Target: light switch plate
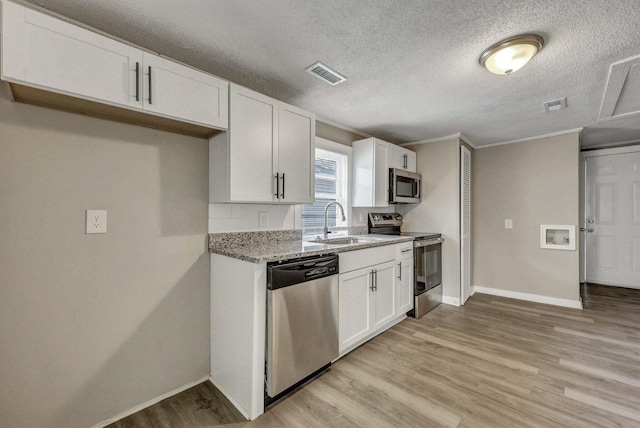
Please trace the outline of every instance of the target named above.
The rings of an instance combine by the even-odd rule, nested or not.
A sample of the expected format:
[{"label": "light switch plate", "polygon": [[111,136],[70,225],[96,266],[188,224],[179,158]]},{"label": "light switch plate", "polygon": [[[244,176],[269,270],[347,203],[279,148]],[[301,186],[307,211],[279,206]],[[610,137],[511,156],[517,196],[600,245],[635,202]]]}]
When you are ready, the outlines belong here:
[{"label": "light switch plate", "polygon": [[511,219],[505,219],[505,229],[513,229],[513,220]]},{"label": "light switch plate", "polygon": [[106,228],[107,224],[107,210],[86,210],[86,234],[106,234],[107,230]]}]

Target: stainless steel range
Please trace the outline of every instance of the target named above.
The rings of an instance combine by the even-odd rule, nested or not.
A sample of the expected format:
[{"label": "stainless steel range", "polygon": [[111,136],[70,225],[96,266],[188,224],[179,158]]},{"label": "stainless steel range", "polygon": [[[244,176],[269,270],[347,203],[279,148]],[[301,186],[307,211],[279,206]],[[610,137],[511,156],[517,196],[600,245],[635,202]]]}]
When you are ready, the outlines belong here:
[{"label": "stainless steel range", "polygon": [[400,232],[403,221],[401,215],[396,213],[369,213],[368,229],[370,234],[379,234],[409,236],[414,237],[414,309],[408,315],[419,318],[437,306],[442,302],[442,244],[443,240],[441,233],[413,232]]}]

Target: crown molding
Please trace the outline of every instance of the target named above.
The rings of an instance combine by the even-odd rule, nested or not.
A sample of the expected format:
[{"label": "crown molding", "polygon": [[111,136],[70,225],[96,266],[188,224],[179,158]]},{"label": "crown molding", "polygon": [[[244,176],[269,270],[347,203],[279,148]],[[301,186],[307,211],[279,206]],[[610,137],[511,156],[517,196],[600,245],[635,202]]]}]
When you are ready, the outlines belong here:
[{"label": "crown molding", "polygon": [[460,139],[470,146],[475,149],[479,148],[465,135],[460,132],[458,133],[433,139],[424,140],[413,142],[400,144],[400,146],[410,146],[417,145],[434,143],[456,139]]},{"label": "crown molding", "polygon": [[581,127],[579,128],[571,129],[563,131],[535,136],[525,138],[521,139],[502,142],[485,145],[479,146],[478,149],[483,149],[488,148],[505,145],[513,144],[535,140],[552,137],[565,135],[575,133],[581,133],[585,129]]}]

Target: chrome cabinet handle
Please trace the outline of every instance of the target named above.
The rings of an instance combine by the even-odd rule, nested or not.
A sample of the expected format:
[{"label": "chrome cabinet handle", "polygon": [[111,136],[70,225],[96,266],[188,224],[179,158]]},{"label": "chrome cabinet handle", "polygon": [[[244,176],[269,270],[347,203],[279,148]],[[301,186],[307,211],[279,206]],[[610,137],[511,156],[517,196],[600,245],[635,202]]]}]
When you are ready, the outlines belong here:
[{"label": "chrome cabinet handle", "polygon": [[276,183],[276,191],[274,196],[278,199],[279,199],[280,190],[280,178],[279,173],[275,173],[277,174],[274,176]]},{"label": "chrome cabinet handle", "polygon": [[587,229],[583,227],[582,226],[579,230],[582,232],[585,232]]},{"label": "chrome cabinet handle", "polygon": [[374,269],[374,273],[375,283],[374,281],[375,286],[374,291],[378,292],[377,291],[377,270]]},{"label": "chrome cabinet handle", "polygon": [[149,91],[148,102],[150,106],[152,103],[152,79],[151,66],[149,66],[148,69],[148,75]]},{"label": "chrome cabinet handle", "polygon": [[139,96],[139,84],[140,80],[139,77],[140,67],[140,63],[138,62],[136,62],[135,75],[135,83],[136,91],[135,98],[138,103],[140,101]]},{"label": "chrome cabinet handle", "polygon": [[370,272],[371,282],[370,289],[372,293],[374,290],[374,270],[372,270]]},{"label": "chrome cabinet handle", "polygon": [[400,262],[398,263],[399,273],[398,278],[401,282],[402,278],[402,262]]}]

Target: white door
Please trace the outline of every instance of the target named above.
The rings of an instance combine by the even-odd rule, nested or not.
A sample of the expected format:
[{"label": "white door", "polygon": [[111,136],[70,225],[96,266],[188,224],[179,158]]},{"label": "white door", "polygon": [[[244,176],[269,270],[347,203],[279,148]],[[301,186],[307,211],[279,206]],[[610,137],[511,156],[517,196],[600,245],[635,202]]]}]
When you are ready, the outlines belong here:
[{"label": "white door", "polygon": [[370,306],[373,279],[372,274],[372,268],[362,268],[354,271],[339,275],[339,351],[341,355],[345,350],[369,334],[371,317],[370,312]]},{"label": "white door", "polygon": [[586,255],[586,281],[601,284],[636,288],[640,288],[640,152],[631,152],[590,157],[586,157],[585,213],[586,221],[585,225]]},{"label": "white door", "polygon": [[315,172],[314,168],[315,162],[315,114],[284,103],[279,103],[279,111],[278,140],[277,144],[278,162],[277,170],[280,174],[281,179],[280,192],[281,197],[279,201],[289,203],[313,203],[315,196]]},{"label": "white door", "polygon": [[143,59],[144,110],[173,118],[224,129],[228,128],[228,83],[215,77],[158,56],[144,52]]},{"label": "white door", "polygon": [[3,79],[100,102],[121,106],[140,108],[142,104],[141,88],[138,86],[138,97],[136,97],[136,63],[141,72],[142,62],[142,51],[90,31],[10,2],[2,2],[2,71]]},{"label": "white door", "polygon": [[460,203],[461,211],[460,215],[461,223],[461,297],[460,302],[462,306],[470,296],[471,292],[471,281],[470,277],[471,273],[471,153],[465,146],[461,146],[461,198]]},{"label": "white door", "polygon": [[277,162],[274,158],[273,148],[276,141],[276,129],[278,110],[277,101],[258,93],[236,85],[230,84],[230,129],[229,133],[230,141],[229,158],[230,200],[241,202],[274,202],[277,188],[275,174]]},{"label": "white door", "polygon": [[374,271],[374,282],[372,320],[371,325],[374,330],[384,325],[392,320],[395,316],[395,300],[394,261],[390,261],[373,267]]}]

